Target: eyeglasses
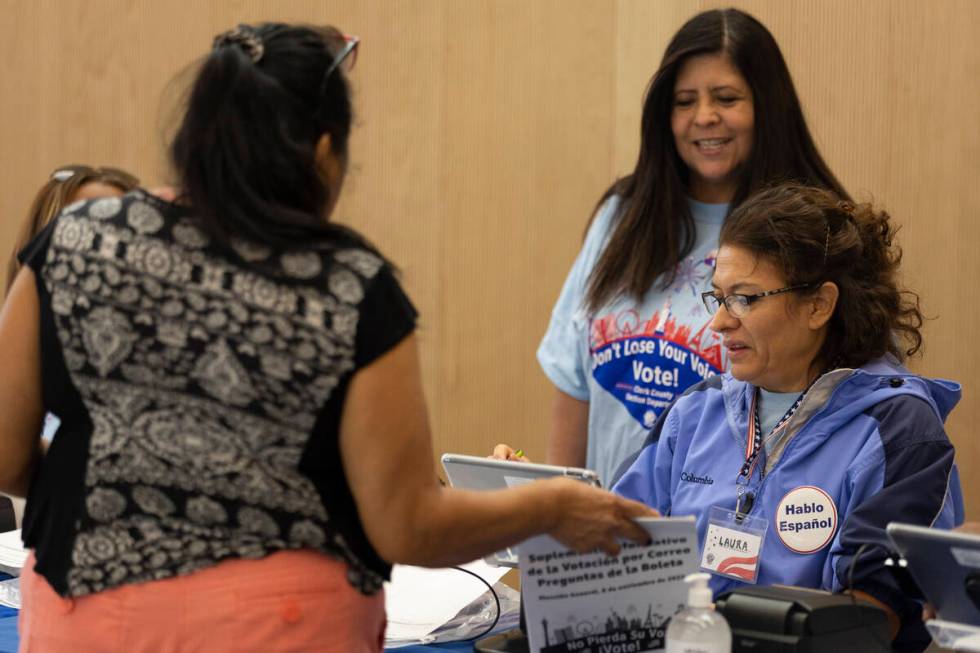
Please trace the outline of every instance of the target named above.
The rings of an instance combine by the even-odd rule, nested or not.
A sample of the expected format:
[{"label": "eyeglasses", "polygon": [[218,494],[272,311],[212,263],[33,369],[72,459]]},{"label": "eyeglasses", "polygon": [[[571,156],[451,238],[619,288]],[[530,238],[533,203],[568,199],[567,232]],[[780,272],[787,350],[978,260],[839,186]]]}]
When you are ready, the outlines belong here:
[{"label": "eyeglasses", "polygon": [[139,179],[133,175],[121,169],[110,167],[94,167],[83,165],[71,165],[61,167],[52,172],[50,176],[51,180],[63,183],[75,178],[81,183],[88,181],[95,181],[112,184],[125,191],[131,190],[139,186]]},{"label": "eyeglasses", "polygon": [[710,315],[714,315],[723,303],[732,317],[741,318],[748,314],[753,303],[763,298],[805,288],[812,287],[815,283],[804,283],[750,295],[734,293],[721,298],[713,291],[706,291],[701,294],[703,304]]}]

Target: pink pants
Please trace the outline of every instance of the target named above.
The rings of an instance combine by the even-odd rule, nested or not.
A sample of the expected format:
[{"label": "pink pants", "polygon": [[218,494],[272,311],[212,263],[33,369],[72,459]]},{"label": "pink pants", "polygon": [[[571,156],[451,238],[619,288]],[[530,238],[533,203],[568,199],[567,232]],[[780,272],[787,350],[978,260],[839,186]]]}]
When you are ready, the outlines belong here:
[{"label": "pink pants", "polygon": [[242,651],[269,653],[327,652],[332,653],[377,653],[382,651],[385,621],[383,592],[365,598],[346,581],[346,564],[311,551],[285,551],[260,560],[231,560],[187,576],[125,586],[72,600],[57,595],[43,577],[35,573],[33,554],[28,560],[21,578],[22,608],[19,619],[21,653],[73,652],[172,653]]}]

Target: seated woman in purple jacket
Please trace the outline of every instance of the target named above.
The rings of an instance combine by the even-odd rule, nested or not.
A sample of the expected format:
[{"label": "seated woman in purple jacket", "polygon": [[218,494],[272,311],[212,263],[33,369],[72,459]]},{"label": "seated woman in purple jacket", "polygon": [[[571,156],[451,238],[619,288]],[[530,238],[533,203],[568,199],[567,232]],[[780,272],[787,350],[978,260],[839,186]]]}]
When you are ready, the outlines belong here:
[{"label": "seated woman in purple jacket", "polygon": [[901,254],[891,243],[895,230],[886,213],[844,202],[829,191],[787,184],[758,193],[733,212],[722,228],[711,290],[702,296],[713,317],[710,327],[723,336],[731,371],[692,387],[661,416],[647,443],[613,490],[644,502],[666,515],[696,516],[704,570],[714,572],[711,585],[716,594],[749,582],[794,585],[852,592],[887,609],[894,634],[918,639],[921,607],[903,595],[882,562],[889,547],[884,527],[893,520],[949,528],[962,522],[962,500],[952,447],[942,423],[961,395],[958,384],[919,377],[899,363],[920,348],[922,319],[916,295],[900,290],[896,278]]}]

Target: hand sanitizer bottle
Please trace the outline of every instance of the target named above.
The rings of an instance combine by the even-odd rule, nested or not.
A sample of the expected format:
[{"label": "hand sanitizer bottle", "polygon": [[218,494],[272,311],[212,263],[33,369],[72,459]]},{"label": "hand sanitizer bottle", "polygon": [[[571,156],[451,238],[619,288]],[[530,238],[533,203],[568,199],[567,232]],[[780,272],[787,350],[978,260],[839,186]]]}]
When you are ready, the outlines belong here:
[{"label": "hand sanitizer bottle", "polygon": [[693,573],[685,577],[685,582],[690,584],[687,603],[687,607],[674,615],[669,624],[666,633],[666,646],[665,653],[730,653],[732,649],[731,631],[724,617],[714,611],[711,591],[707,585],[710,575],[706,573]]}]

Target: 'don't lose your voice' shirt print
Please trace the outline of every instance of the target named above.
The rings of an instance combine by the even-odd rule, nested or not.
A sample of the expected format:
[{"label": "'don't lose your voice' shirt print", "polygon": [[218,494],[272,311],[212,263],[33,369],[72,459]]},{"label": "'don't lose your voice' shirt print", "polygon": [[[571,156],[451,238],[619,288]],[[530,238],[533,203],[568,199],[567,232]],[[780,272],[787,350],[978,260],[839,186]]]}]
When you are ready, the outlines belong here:
[{"label": "'don't lose your voice' shirt print", "polygon": [[674,282],[664,293],[655,293],[663,299],[662,304],[645,314],[642,306],[612,307],[610,312],[598,315],[591,320],[589,345],[592,375],[597,383],[620,401],[632,416],[645,428],[651,428],[664,409],[689,387],[722,371],[725,363],[721,337],[709,328],[711,317],[702,305],[700,293],[709,286],[716,250],[702,258],[689,257],[682,262]]},{"label": "'don't lose your voice' shirt print", "polygon": [[673,280],[667,288],[658,280],[640,298],[621,296],[595,312],[590,311],[586,295],[591,275],[619,216],[619,197],[613,196],[600,208],[563,287],[537,355],[543,371],[561,392],[589,404],[586,466],[597,471],[605,484],[613,484],[623,463],[641,447],[658,416],[688,387],[724,370],[727,359],[718,336],[708,328],[711,318],[702,304],[700,293],[710,288],[720,229],[729,208],[724,204],[706,204],[688,200],[696,228],[694,248],[679,265]]}]

